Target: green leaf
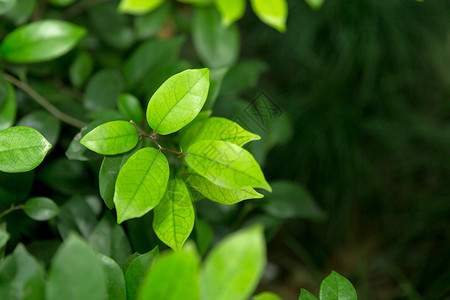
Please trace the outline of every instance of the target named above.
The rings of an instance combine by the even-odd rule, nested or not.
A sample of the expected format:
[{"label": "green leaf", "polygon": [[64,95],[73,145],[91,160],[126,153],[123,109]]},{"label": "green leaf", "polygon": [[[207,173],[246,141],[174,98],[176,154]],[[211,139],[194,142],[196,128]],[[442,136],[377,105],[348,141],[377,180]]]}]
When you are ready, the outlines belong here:
[{"label": "green leaf", "polygon": [[120,5],[119,3],[118,11],[122,13],[127,13],[135,15],[139,15],[148,13],[154,10],[160,6],[166,0],[121,0]]},{"label": "green leaf", "polygon": [[5,13],[4,16],[10,20],[17,26],[22,24],[28,21],[30,18],[36,6],[36,0],[16,0],[14,6]]},{"label": "green leaf", "polygon": [[266,193],[266,199],[261,200],[260,204],[262,208],[266,213],[275,217],[284,219],[289,218],[305,218],[317,221],[324,220],[325,214],[321,208],[316,204],[313,198],[305,188],[293,182],[280,180],[272,183],[273,193],[270,194]]},{"label": "green leaf", "polygon": [[306,290],[302,288],[301,291],[300,295],[298,299],[299,300],[318,300],[318,298],[313,295],[313,294]]},{"label": "green leaf", "polygon": [[8,98],[10,94],[10,90],[8,81],[5,80],[3,76],[0,76],[0,111],[3,106]]},{"label": "green leaf", "polygon": [[195,5],[204,6],[211,4],[214,1],[212,0],[176,0],[179,2],[191,4]]},{"label": "green leaf", "polygon": [[5,205],[11,206],[12,204],[20,202],[26,199],[33,185],[34,179],[34,170],[29,172],[21,173],[6,173],[0,172],[0,203],[7,204]]},{"label": "green leaf", "polygon": [[73,86],[77,87],[81,87],[86,81],[90,76],[94,66],[94,62],[91,56],[88,52],[80,52],[72,63],[69,68],[69,77],[71,82]]},{"label": "green leaf", "polygon": [[174,250],[180,250],[192,231],[194,225],[195,215],[194,210],[188,189],[183,181],[179,179],[174,179],[169,181],[166,192],[160,203],[156,206],[154,211],[153,228],[159,239]]},{"label": "green leaf", "polygon": [[316,10],[320,9],[322,6],[324,2],[324,0],[305,0],[305,2],[312,8],[310,9]]},{"label": "green leaf", "polygon": [[234,64],[238,58],[240,45],[239,38],[239,32],[235,23],[225,28],[221,23],[220,14],[213,8],[197,8],[195,11],[192,30],[192,36],[195,49],[201,60],[210,68],[217,68],[228,67]]},{"label": "green leaf", "polygon": [[38,221],[43,221],[51,219],[59,214],[59,209],[57,205],[50,199],[45,197],[35,197],[26,201],[23,208],[25,213],[31,218]]},{"label": "green leaf", "polygon": [[45,298],[45,293],[44,268],[35,258],[28,253],[23,245],[19,244],[16,248],[13,253],[0,262],[0,294],[3,299],[10,299],[39,300]]},{"label": "green leaf", "polygon": [[6,244],[10,237],[10,234],[2,228],[0,228],[0,250],[3,249],[3,248]]},{"label": "green leaf", "polygon": [[72,49],[86,33],[85,29],[76,25],[64,21],[56,20],[43,20],[25,25],[14,30],[5,37],[0,47],[0,55],[7,60],[16,63],[30,63],[47,61],[62,56]]},{"label": "green leaf", "polygon": [[176,252],[168,253],[158,259],[147,275],[142,285],[137,300],[157,299],[172,300],[199,300],[198,274],[199,264],[194,254],[182,251]]},{"label": "green leaf", "polygon": [[198,173],[220,187],[232,189],[239,189],[247,187],[253,187],[262,188],[271,191],[271,188],[265,179],[260,167],[249,152],[236,145],[229,142],[221,141],[212,141],[208,140],[198,142],[190,146],[187,150],[186,161],[189,166]]},{"label": "green leaf", "polygon": [[148,39],[154,36],[159,32],[160,32],[164,25],[171,11],[172,6],[170,1],[165,3],[150,13],[143,15],[134,17],[134,27],[137,37],[142,40]]},{"label": "green leaf", "polygon": [[95,252],[96,256],[102,267],[106,278],[107,299],[116,300],[126,300],[127,298],[126,293],[126,289],[124,276],[121,269],[117,263],[112,259],[110,257],[106,256],[99,252]]},{"label": "green leaf", "polygon": [[195,233],[198,250],[203,257],[211,245],[214,237],[214,234],[213,230],[209,224],[204,220],[203,220],[198,217],[196,217],[195,222]]},{"label": "green leaf", "polygon": [[57,143],[60,132],[61,126],[61,122],[56,118],[54,116],[43,110],[37,110],[28,114],[18,121],[16,125],[19,126],[23,126],[30,127],[38,131],[48,140],[50,144],[54,145]]},{"label": "green leaf", "polygon": [[151,128],[156,132],[163,135],[169,134],[178,131],[192,121],[198,114],[202,108],[207,98],[209,87],[209,69],[193,69],[184,71],[173,76],[166,80],[150,99],[147,109],[147,120]]},{"label": "green leaf", "polygon": [[158,204],[165,193],[170,173],[168,161],[162,152],[152,148],[145,148],[139,150],[129,158],[120,171],[116,181],[114,199],[117,212],[117,222],[120,223],[128,219],[139,217],[143,215],[152,209]]},{"label": "green leaf", "polygon": [[153,250],[137,257],[132,261],[126,271],[125,280],[126,278],[126,283],[127,299],[132,300],[137,298],[138,293],[138,289],[144,280],[145,276],[155,262],[156,259],[159,254],[159,248],[156,246]]},{"label": "green leaf", "polygon": [[334,271],[332,271],[330,275],[323,280],[320,287],[320,292],[319,292],[321,300],[332,299],[353,300],[357,300],[357,294],[353,286],[350,281],[341,275]]},{"label": "green leaf", "polygon": [[134,125],[126,121],[113,121],[102,124],[85,135],[80,141],[80,143],[92,151],[105,155],[113,155],[126,152],[134,148],[139,141],[139,133]]},{"label": "green leaf", "polygon": [[93,300],[106,299],[107,294],[106,289],[106,278],[102,266],[98,260],[96,253],[80,238],[75,235],[71,235],[62,245],[57,251],[52,261],[49,273],[46,289],[46,300],[78,300],[82,299],[89,300]]},{"label": "green leaf", "polygon": [[123,79],[119,71],[107,69],[103,69],[95,74],[94,75],[87,84],[86,89],[84,102],[84,106],[90,111],[98,111],[115,108],[118,98],[124,87]]},{"label": "green leaf", "polygon": [[11,9],[15,4],[16,2],[16,0],[0,0],[0,15],[4,14],[5,13]]},{"label": "green leaf", "polygon": [[248,187],[239,189],[228,189],[220,187],[214,184],[208,180],[201,176],[193,174],[189,176],[187,182],[199,192],[207,198],[213,201],[220,203],[229,205],[234,204],[247,199],[252,199],[261,198],[264,196],[257,192],[252,188]]},{"label": "green leaf", "polygon": [[202,269],[200,273],[200,287],[201,299],[205,299],[226,300],[231,299],[235,300],[246,299],[252,294],[258,283],[262,275],[266,262],[265,244],[263,230],[262,226],[254,226],[241,230],[224,238],[216,247],[212,249],[205,261]]},{"label": "green leaf", "polygon": [[253,296],[253,300],[282,300],[279,296],[273,293],[269,292],[263,292],[257,295]]},{"label": "green leaf", "polygon": [[118,225],[114,221],[110,214],[106,213],[102,219],[98,223],[90,235],[88,239],[89,244],[103,254],[113,259],[120,265],[122,264],[124,259],[131,254],[131,248],[126,234],[122,227]]},{"label": "green leaf", "polygon": [[117,103],[119,111],[124,117],[127,120],[132,120],[136,123],[138,124],[142,122],[144,113],[141,105],[139,101],[134,95],[130,94],[121,94],[118,99],[118,103]]},{"label": "green leaf", "polygon": [[16,126],[0,131],[0,171],[12,173],[21,172],[25,172],[33,169],[39,165],[44,159],[46,154],[51,148],[51,144],[36,130],[28,127]]},{"label": "green leaf", "polygon": [[74,3],[77,0],[46,0],[50,3],[56,6],[58,6],[63,7],[68,6]]},{"label": "green leaf", "polygon": [[3,130],[11,126],[14,122],[16,117],[17,107],[16,101],[15,98],[15,93],[14,89],[11,84],[7,83],[8,92],[7,93],[7,98],[6,98],[4,103],[3,104],[0,108],[0,130]]},{"label": "green leaf", "polygon": [[215,3],[217,7],[222,16],[222,23],[224,26],[228,26],[240,19],[242,18],[245,12],[246,6],[246,0],[215,0]]},{"label": "green leaf", "polygon": [[97,223],[97,217],[93,209],[89,205],[87,201],[87,197],[78,195],[71,198],[67,202],[62,205],[60,209],[60,213],[56,219],[56,225],[59,233],[63,239],[67,238],[71,232],[76,232],[80,234],[87,239],[91,233],[94,229]]},{"label": "green leaf", "polygon": [[210,87],[208,95],[208,97],[204,106],[204,110],[211,109],[213,108],[221,89],[222,84],[223,80],[228,72],[229,68],[223,68],[210,70]]},{"label": "green leaf", "polygon": [[234,122],[225,118],[217,117],[212,117],[210,118],[192,125],[184,134],[180,142],[180,146],[182,149],[186,149],[191,145],[199,141],[206,140],[223,140],[237,145],[242,146],[251,141],[261,139],[258,135],[252,133],[245,130],[241,126]]},{"label": "green leaf", "polygon": [[253,10],[260,20],[266,24],[276,29],[281,32],[286,32],[286,22],[288,11],[287,0],[250,0]]}]

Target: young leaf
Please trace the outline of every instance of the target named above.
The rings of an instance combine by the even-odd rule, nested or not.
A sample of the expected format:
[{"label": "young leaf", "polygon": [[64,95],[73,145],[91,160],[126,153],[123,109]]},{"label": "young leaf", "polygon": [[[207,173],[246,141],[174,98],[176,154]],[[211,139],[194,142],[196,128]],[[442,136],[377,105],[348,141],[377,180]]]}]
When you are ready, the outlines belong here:
[{"label": "young leaf", "polygon": [[30,63],[47,61],[63,55],[72,49],[77,43],[86,33],[85,29],[74,24],[58,20],[42,20],[22,26],[16,29],[7,35],[0,46],[0,55],[7,60],[16,63]]},{"label": "young leaf", "polygon": [[139,15],[148,13],[152,11],[161,5],[164,1],[165,0],[121,0],[120,5],[119,3],[118,11],[122,13],[127,13],[135,15]]},{"label": "young leaf", "polygon": [[231,299],[235,300],[246,299],[252,294],[258,283],[262,275],[266,262],[266,254],[263,228],[259,226],[252,226],[252,227],[241,230],[223,239],[209,254],[200,273],[200,287],[201,299],[205,299],[226,300]]},{"label": "young leaf", "polygon": [[199,192],[207,198],[211,200],[219,203],[231,205],[239,202],[243,200],[250,199],[261,198],[264,196],[253,189],[254,188],[249,187],[238,189],[228,189],[220,187],[214,184],[208,180],[201,176],[193,174],[188,178],[187,182]]},{"label": "young leaf", "polygon": [[124,117],[127,120],[132,120],[136,123],[138,124],[142,122],[143,116],[143,110],[141,105],[139,101],[134,95],[130,94],[121,94],[118,99],[118,103],[117,103],[119,111]]},{"label": "young leaf", "polygon": [[[199,300],[198,274],[199,264],[194,254],[182,251],[176,251],[160,257],[155,263],[148,273],[142,285],[137,300],[159,299],[170,300],[176,300],[180,299],[187,300]],[[211,299],[217,299],[214,297]]]},{"label": "young leaf", "polygon": [[207,98],[209,87],[209,69],[193,69],[184,71],[171,77],[165,82],[161,86],[150,99],[147,110],[147,120],[150,126],[157,133],[164,135],[178,131],[192,121],[198,114],[202,108]]},{"label": "young leaf", "polygon": [[228,26],[240,19],[241,19],[245,12],[246,6],[246,0],[215,0],[215,3],[218,9],[222,16],[222,23],[224,26]]},{"label": "young leaf", "polygon": [[335,299],[356,300],[357,298],[357,294],[353,286],[350,281],[341,275],[334,271],[332,271],[330,275],[322,281],[320,288],[320,292],[319,292],[321,300],[330,299]]},{"label": "young leaf", "polygon": [[17,108],[17,104],[15,98],[15,93],[14,89],[11,84],[7,83],[7,91],[6,98],[3,104],[0,108],[0,130],[3,130],[10,127],[14,122],[16,117]]},{"label": "young leaf", "polygon": [[273,293],[269,292],[263,292],[259,294],[254,296],[252,300],[282,300],[279,296]]},{"label": "young leaf", "polygon": [[134,259],[127,268],[125,277],[126,283],[127,299],[136,299],[138,294],[138,289],[141,284],[144,280],[145,276],[150,269],[153,265],[159,253],[159,249],[157,246],[149,252],[139,256]]},{"label": "young leaf", "polygon": [[126,300],[127,298],[126,293],[126,289],[124,276],[122,271],[118,264],[111,258],[99,252],[95,252],[96,256],[102,267],[106,278],[107,299],[122,300]]},{"label": "young leaf", "polygon": [[194,210],[188,189],[183,181],[179,179],[174,179],[169,181],[166,192],[160,203],[156,206],[154,211],[153,228],[159,239],[174,250],[180,250],[192,231],[194,224],[195,217]]},{"label": "young leaf", "polygon": [[97,153],[105,155],[113,155],[126,152],[134,148],[139,141],[139,133],[134,125],[126,121],[114,121],[105,123],[97,127],[85,135],[80,141],[80,143],[89,149]]},{"label": "young leaf", "polygon": [[230,142],[206,140],[195,143],[188,148],[185,158],[187,164],[198,173],[220,187],[232,189],[239,189],[247,187],[256,187],[265,189],[271,192],[271,187],[267,182],[258,164],[249,152]]},{"label": "young leaf", "polygon": [[0,171],[12,173],[21,172],[25,172],[33,169],[40,164],[51,147],[51,144],[36,130],[28,127],[16,126],[15,127],[11,127],[0,132]]},{"label": "young leaf", "polygon": [[43,221],[51,219],[59,214],[59,209],[57,205],[50,199],[45,197],[34,197],[25,202],[23,209],[25,213],[31,218],[38,221]]},{"label": "young leaf", "polygon": [[283,32],[286,30],[286,21],[288,12],[288,8],[286,0],[251,0],[251,3],[253,10],[260,20],[270,26],[278,30],[278,31]]},{"label": "young leaf", "polygon": [[115,186],[114,202],[117,210],[117,222],[120,223],[128,219],[139,217],[143,215],[152,209],[158,204],[165,193],[170,173],[168,161],[162,152],[152,148],[145,148],[139,150],[129,158],[120,171]]},{"label": "young leaf", "polygon": [[210,118],[192,125],[183,135],[180,143],[181,149],[186,149],[191,145],[199,141],[206,140],[221,140],[233,143],[239,146],[242,146],[251,141],[261,139],[258,135],[252,133],[245,130],[241,126],[234,122],[225,118],[217,117],[212,117]]},{"label": "young leaf", "polygon": [[80,238],[75,235],[71,235],[60,247],[52,260],[46,287],[46,300],[59,300],[63,299],[67,300],[92,299],[106,299],[107,294],[105,276],[102,266],[98,260],[96,253]]},{"label": "young leaf", "polygon": [[304,289],[301,289],[301,292],[299,297],[298,300],[318,300],[313,294],[308,291]]}]

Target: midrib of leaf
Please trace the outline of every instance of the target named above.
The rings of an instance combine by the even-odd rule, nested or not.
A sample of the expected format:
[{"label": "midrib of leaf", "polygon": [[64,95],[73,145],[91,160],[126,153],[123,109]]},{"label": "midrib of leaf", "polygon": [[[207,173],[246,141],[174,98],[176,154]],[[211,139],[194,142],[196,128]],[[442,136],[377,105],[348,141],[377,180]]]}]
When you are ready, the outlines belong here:
[{"label": "midrib of leaf", "polygon": [[175,105],[172,106],[166,114],[161,120],[157,126],[154,131],[154,133],[157,133],[158,128],[165,119],[178,104],[180,102],[185,98],[187,94],[189,94],[191,90],[205,75],[205,73],[202,74],[202,75],[189,89],[178,101],[176,101]]},{"label": "midrib of leaf", "polygon": [[0,153],[7,152],[11,152],[23,150],[33,148],[46,147],[46,145],[44,144],[42,145],[33,146],[21,147],[12,149],[0,150]]},{"label": "midrib of leaf", "polygon": [[172,214],[172,223],[174,230],[174,237],[175,247],[178,248],[177,235],[176,229],[175,214],[175,201],[171,201],[172,203],[171,202]]},{"label": "midrib of leaf", "polygon": [[109,137],[104,137],[96,139],[89,139],[89,141],[98,141],[112,139],[117,139],[122,137],[138,135],[140,134],[136,133],[131,133],[133,134],[117,135],[119,136]]}]

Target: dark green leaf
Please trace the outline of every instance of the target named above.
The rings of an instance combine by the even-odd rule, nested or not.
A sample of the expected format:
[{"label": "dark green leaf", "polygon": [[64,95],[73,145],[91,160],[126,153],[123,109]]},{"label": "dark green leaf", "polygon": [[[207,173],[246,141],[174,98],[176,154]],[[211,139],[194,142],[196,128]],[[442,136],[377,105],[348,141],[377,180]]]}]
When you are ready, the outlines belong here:
[{"label": "dark green leaf", "polygon": [[24,126],[33,128],[40,132],[49,142],[50,144],[55,145],[58,139],[60,132],[61,126],[61,122],[56,118],[47,112],[43,110],[36,110],[25,116],[17,122],[16,126]]},{"label": "dark green leaf", "polygon": [[17,106],[15,97],[15,93],[14,89],[11,84],[7,84],[8,89],[7,96],[3,104],[0,108],[0,130],[3,130],[9,127],[14,123],[16,116]]},{"label": "dark green leaf", "polygon": [[137,257],[132,261],[126,271],[125,280],[126,278],[126,282],[127,300],[133,300],[137,298],[139,286],[141,285],[144,280],[145,276],[153,265],[159,253],[158,247],[155,247],[153,250]]},{"label": "dark green leaf", "polygon": [[17,0],[0,0],[0,15],[1,15],[7,12],[15,5],[16,1]]},{"label": "dark green leaf", "polygon": [[318,298],[313,295],[313,294],[308,291],[304,289],[301,289],[301,292],[299,297],[298,300],[318,300]]},{"label": "dark green leaf", "polygon": [[120,73],[115,70],[105,69],[96,73],[87,83],[85,95],[84,104],[87,109],[91,111],[99,111],[107,109],[111,109],[115,107],[120,94],[124,88],[123,79]]},{"label": "dark green leaf", "polygon": [[216,69],[210,70],[210,89],[208,95],[208,97],[204,106],[204,110],[212,109],[220,92],[221,88],[222,82],[229,69],[230,68],[219,68],[221,69]]},{"label": "dark green leaf", "polygon": [[26,201],[23,208],[25,213],[31,218],[38,221],[43,221],[48,220],[54,217],[59,214],[59,209],[57,205],[50,199],[45,197],[35,197]]},{"label": "dark green leaf", "polygon": [[70,232],[75,232],[80,233],[86,240],[94,229],[97,223],[97,218],[96,214],[92,208],[87,201],[87,197],[79,196],[74,196],[68,201],[60,207],[60,213],[56,220],[56,225],[59,233],[63,239],[67,238]]},{"label": "dark green leaf", "polygon": [[72,64],[70,65],[69,70],[69,75],[71,83],[76,87],[80,87],[84,84],[91,74],[94,64],[93,60],[91,56],[88,52],[80,52],[76,57]]},{"label": "dark green leaf", "polygon": [[10,235],[7,231],[2,228],[0,228],[0,252],[6,244],[10,237]]},{"label": "dark green leaf", "polygon": [[320,288],[320,299],[323,300],[333,299],[352,300],[357,300],[357,294],[353,286],[350,281],[341,275],[334,271],[332,271],[330,275],[322,281]]},{"label": "dark green leaf", "polygon": [[139,125],[142,121],[144,116],[144,112],[141,105],[139,101],[134,95],[130,94],[121,94],[118,99],[118,101],[117,105],[120,113],[124,116],[125,120],[132,120]]},{"label": "dark green leaf", "polygon": [[4,76],[0,76],[0,111],[8,98],[9,98],[10,93],[10,89],[9,84],[3,77]]},{"label": "dark green leaf", "polygon": [[32,187],[34,180],[34,171],[23,173],[8,173],[0,172],[0,202],[9,205],[16,203],[25,199],[28,195]]},{"label": "dark green leaf", "polygon": [[106,277],[106,281],[107,299],[116,300],[127,300],[125,282],[124,276],[121,269],[117,263],[113,259],[98,252],[96,252],[97,257],[103,269],[104,273]]},{"label": "dark green leaf", "polygon": [[134,26],[137,37],[142,40],[147,39],[152,37],[161,31],[168,17],[172,7],[170,2],[166,2],[155,10],[148,14],[140,16],[136,16],[134,19]]},{"label": "dark green leaf", "polygon": [[9,19],[13,21],[15,25],[20,25],[28,21],[32,14],[36,6],[36,0],[16,0],[15,3],[12,8],[7,11],[4,16]]},{"label": "dark green leaf", "polygon": [[206,221],[201,219],[198,217],[196,217],[195,224],[195,231],[196,239],[198,250],[202,256],[206,254],[207,251],[211,245],[214,237],[214,233],[211,227]]},{"label": "dark green leaf", "polygon": [[68,6],[74,3],[77,0],[46,0],[50,3],[56,6],[58,6],[63,7]]}]

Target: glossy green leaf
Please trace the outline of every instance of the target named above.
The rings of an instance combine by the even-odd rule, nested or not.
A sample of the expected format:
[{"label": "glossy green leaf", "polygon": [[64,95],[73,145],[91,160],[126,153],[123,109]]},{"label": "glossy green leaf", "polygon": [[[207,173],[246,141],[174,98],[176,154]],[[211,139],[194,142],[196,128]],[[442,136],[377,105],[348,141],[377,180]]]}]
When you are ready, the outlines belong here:
[{"label": "glossy green leaf", "polygon": [[175,251],[162,256],[158,259],[148,273],[142,285],[137,300],[155,299],[174,300],[184,299],[182,300],[199,300],[198,273],[199,265],[197,259],[194,254],[182,251]]},{"label": "glossy green leaf", "polygon": [[286,31],[286,22],[288,11],[288,6],[286,0],[250,0],[253,10],[260,20],[270,26],[276,29],[281,32]]},{"label": "glossy green leaf", "polygon": [[118,103],[117,104],[119,111],[124,117],[127,120],[132,120],[136,123],[138,124],[142,122],[144,114],[141,104],[137,98],[134,95],[130,94],[121,94],[118,99]]},{"label": "glossy green leaf", "polygon": [[21,299],[26,300],[40,300],[45,298],[45,293],[44,268],[35,258],[28,253],[23,245],[19,244],[16,248],[13,253],[0,262],[0,293],[1,299],[12,300],[17,300]]},{"label": "glossy green leaf", "polygon": [[119,96],[122,91],[124,86],[123,79],[121,75],[118,71],[114,70],[107,69],[103,69],[95,74],[88,82],[86,88],[84,103],[84,105],[88,110],[93,111],[99,111],[107,109],[111,109],[115,107]]},{"label": "glossy green leaf", "polygon": [[171,11],[171,6],[172,8],[171,2],[166,2],[150,13],[143,15],[134,17],[134,27],[136,34],[139,39],[144,40],[150,38],[154,36],[161,31]]},{"label": "glossy green leaf", "polygon": [[210,118],[192,125],[192,127],[187,130],[180,141],[180,145],[182,149],[186,149],[191,145],[199,141],[206,140],[223,140],[237,145],[242,146],[251,141],[261,139],[258,135],[252,133],[245,130],[241,126],[234,122],[225,118],[217,117],[212,117]]},{"label": "glossy green leaf", "polygon": [[117,212],[117,222],[120,223],[128,219],[139,217],[143,215],[152,209],[158,204],[165,193],[169,177],[169,165],[167,160],[163,153],[153,148],[145,148],[139,150],[129,158],[120,171],[116,183],[115,188],[114,201]]},{"label": "glossy green leaf", "polygon": [[9,127],[14,124],[15,118],[16,118],[17,106],[15,98],[15,93],[14,89],[11,84],[7,83],[7,97],[4,102],[2,106],[0,108],[0,130],[3,130]]},{"label": "glossy green leaf", "polygon": [[50,199],[45,197],[35,197],[26,201],[23,208],[25,213],[31,218],[38,221],[43,221],[51,219],[59,214],[59,209],[57,205]]},{"label": "glossy green leaf", "polygon": [[0,131],[0,171],[13,173],[20,172],[25,172],[33,169],[39,165],[44,159],[46,154],[51,148],[51,144],[36,130],[28,127],[16,126]]},{"label": "glossy green leaf", "polygon": [[199,192],[207,198],[213,201],[220,203],[229,205],[234,204],[247,199],[252,199],[261,198],[264,196],[257,192],[252,188],[248,187],[239,189],[228,189],[220,187],[216,185],[210,181],[201,176],[193,174],[189,176],[187,182]]},{"label": "glossy green leaf", "polygon": [[192,36],[194,45],[197,53],[202,61],[210,68],[217,68],[228,67],[234,64],[238,58],[240,45],[239,40],[239,32],[235,23],[227,27],[224,27],[221,22],[219,13],[213,8],[197,8],[195,12],[192,30]]},{"label": "glossy green leaf", "polygon": [[305,218],[317,221],[324,220],[325,216],[326,216],[322,209],[316,204],[313,198],[305,188],[293,182],[281,180],[271,183],[273,191],[271,194],[265,193],[266,198],[260,201],[260,204],[262,208],[266,213],[275,217],[284,219],[289,218]]},{"label": "glossy green leaf", "polygon": [[56,118],[54,116],[43,110],[37,110],[28,114],[18,121],[16,125],[19,126],[23,126],[30,127],[38,131],[48,140],[50,144],[55,145],[58,140],[61,128],[61,122]]},{"label": "glossy green leaf", "polygon": [[151,128],[158,133],[164,135],[178,131],[192,121],[198,114],[202,108],[207,98],[209,87],[209,69],[193,69],[184,71],[171,77],[161,85],[161,86],[150,99],[147,109],[147,120]]},{"label": "glossy green leaf", "polygon": [[127,300],[125,281],[124,276],[121,269],[117,263],[111,258],[99,252],[96,252],[96,256],[102,267],[106,278],[106,283],[107,299],[118,300]]},{"label": "glossy green leaf", "polygon": [[113,121],[102,124],[85,135],[80,141],[80,143],[89,149],[97,153],[105,155],[113,155],[126,152],[134,148],[139,141],[139,133],[134,125],[126,121]]},{"label": "glossy green leaf", "polygon": [[94,229],[90,235],[88,239],[89,244],[103,254],[113,259],[120,265],[122,264],[124,259],[131,254],[131,248],[126,234],[122,227],[115,223],[113,219],[108,212],[104,217],[99,221]]},{"label": "glossy green leaf", "polygon": [[308,291],[304,289],[301,289],[301,292],[299,297],[298,300],[318,300],[318,298]]},{"label": "glossy green leaf", "polygon": [[222,16],[222,23],[224,26],[228,26],[233,23],[242,18],[245,12],[246,6],[246,0],[216,0],[214,1],[218,9]]},{"label": "glossy green leaf", "polygon": [[174,250],[180,250],[192,231],[194,226],[195,214],[189,192],[184,182],[180,179],[174,179],[169,181],[166,192],[160,203],[156,206],[154,211],[153,228],[159,239]]},{"label": "glossy green leaf", "polygon": [[92,56],[87,52],[80,52],[72,63],[69,68],[69,77],[72,84],[76,87],[81,87],[86,81],[91,74],[94,66],[94,62]]},{"label": "glossy green leaf", "polygon": [[0,0],[0,15],[4,14],[5,13],[11,9],[15,4],[16,2],[16,0]]},{"label": "glossy green leaf", "polygon": [[200,287],[201,299],[229,300],[227,299],[241,300],[248,299],[251,295],[256,287],[262,275],[266,262],[266,253],[263,228],[259,226],[253,226],[237,232],[226,237],[213,248],[207,257],[200,273]]},{"label": "glossy green leaf", "polygon": [[212,141],[208,140],[198,142],[190,146],[187,150],[188,154],[184,157],[188,165],[199,174],[206,178],[218,186],[231,189],[239,189],[247,187],[259,187],[271,191],[271,186],[267,183],[259,166],[250,153],[244,149],[232,143],[223,141]]},{"label": "glossy green leaf", "polygon": [[253,300],[282,300],[279,296],[273,293],[269,292],[263,292],[257,295],[253,296]]},{"label": "glossy green leaf", "polygon": [[123,13],[127,13],[135,15],[139,15],[148,13],[154,10],[162,4],[166,0],[121,0],[121,1],[118,8],[119,12]]},{"label": "glossy green leaf", "polygon": [[30,63],[47,61],[63,55],[72,49],[86,33],[85,29],[76,25],[64,21],[56,20],[41,20],[23,26],[14,30],[5,37],[0,47],[0,55],[6,60],[17,63]]},{"label": "glossy green leaf", "polygon": [[89,198],[78,195],[71,198],[65,203],[60,207],[60,213],[56,219],[56,225],[59,233],[63,239],[67,238],[71,232],[76,232],[82,235],[86,240],[94,229],[97,223],[97,215],[89,204],[87,200]]},{"label": "glossy green leaf", "polygon": [[316,10],[320,9],[322,6],[324,2],[324,0],[305,0],[305,2],[312,8],[310,9]]},{"label": "glossy green leaf", "polygon": [[141,285],[144,280],[145,276],[155,262],[155,261],[159,254],[159,249],[160,248],[156,247],[149,252],[139,256],[134,259],[130,264],[126,271],[125,280],[126,278],[126,283],[127,299],[132,300],[137,298],[139,286]]},{"label": "glossy green leaf", "polygon": [[334,271],[332,271],[330,275],[323,280],[320,287],[320,292],[319,292],[321,300],[332,299],[353,300],[357,300],[357,294],[353,286],[350,281],[341,275]]},{"label": "glossy green leaf", "polygon": [[106,299],[107,294],[106,289],[106,278],[102,266],[97,257],[96,253],[80,238],[75,235],[71,235],[59,248],[52,261],[46,287],[46,300],[78,300],[82,299],[89,300],[93,300]]}]

